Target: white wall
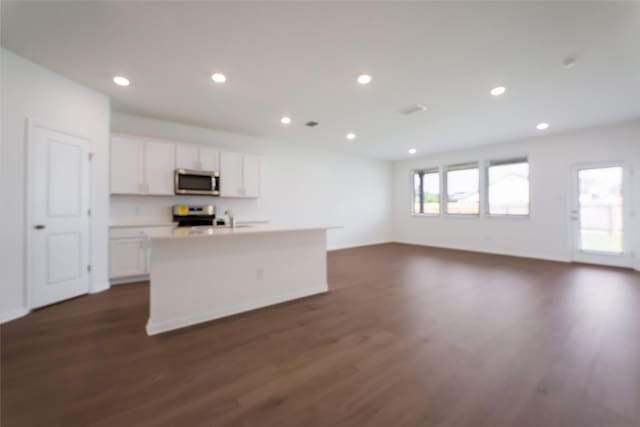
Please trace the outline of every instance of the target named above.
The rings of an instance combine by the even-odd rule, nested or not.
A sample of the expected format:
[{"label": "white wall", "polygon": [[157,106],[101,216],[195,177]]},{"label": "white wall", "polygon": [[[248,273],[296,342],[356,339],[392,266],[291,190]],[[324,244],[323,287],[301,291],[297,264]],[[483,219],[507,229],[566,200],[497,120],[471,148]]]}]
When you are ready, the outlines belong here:
[{"label": "white wall", "polygon": [[116,113],[112,113],[112,131],[166,139],[182,142],[206,144],[225,149],[257,154],[262,157],[261,170],[262,193],[260,199],[250,200],[198,197],[154,197],[112,196],[111,208],[112,222],[136,222],[136,216],[148,220],[155,217],[166,220],[170,219],[169,207],[177,203],[214,204],[220,213],[229,208],[238,218],[265,219],[277,224],[314,224],[339,225],[345,228],[329,231],[328,248],[333,249],[391,241],[391,163],[305,147],[302,140],[299,145],[279,143],[175,123]]},{"label": "white wall", "polygon": [[0,322],[23,314],[26,310],[25,287],[25,254],[26,124],[28,118],[35,119],[59,129],[71,131],[90,138],[95,156],[92,168],[94,178],[92,184],[92,291],[108,288],[107,265],[108,241],[108,217],[109,205],[107,172],[108,168],[108,145],[110,106],[106,96],[77,84],[2,48],[0,52],[2,95],[2,143],[0,149],[0,249]]},{"label": "white wall", "polygon": [[[569,218],[571,165],[578,163],[609,161],[626,161],[632,163],[636,172],[632,189],[636,214],[630,227],[636,254],[640,253],[640,172],[640,120],[626,123],[546,136],[504,144],[493,145],[421,157],[394,163],[393,206],[393,219],[394,239],[400,242],[565,261],[570,261],[570,222]],[[504,218],[416,217],[410,215],[412,191],[410,176],[413,169],[471,161],[482,161],[527,155],[530,163],[531,198],[531,218]],[[636,255],[636,269],[640,266]]]}]

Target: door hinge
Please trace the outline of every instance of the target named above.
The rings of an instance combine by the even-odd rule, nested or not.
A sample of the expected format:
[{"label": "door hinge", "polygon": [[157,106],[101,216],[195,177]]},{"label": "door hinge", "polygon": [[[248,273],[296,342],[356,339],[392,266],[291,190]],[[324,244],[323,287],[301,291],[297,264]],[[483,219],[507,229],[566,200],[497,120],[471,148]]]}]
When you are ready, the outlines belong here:
[{"label": "door hinge", "polygon": [[94,154],[96,153],[90,152],[88,154],[88,158],[89,160],[93,160]]},{"label": "door hinge", "polygon": [[87,268],[87,270],[90,274],[91,272],[91,265],[88,265]]}]

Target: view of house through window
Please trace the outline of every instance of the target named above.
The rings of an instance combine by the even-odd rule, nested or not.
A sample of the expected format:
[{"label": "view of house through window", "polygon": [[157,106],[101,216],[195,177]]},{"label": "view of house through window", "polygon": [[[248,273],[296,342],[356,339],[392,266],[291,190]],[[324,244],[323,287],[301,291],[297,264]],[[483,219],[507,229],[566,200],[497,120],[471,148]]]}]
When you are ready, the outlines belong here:
[{"label": "view of house through window", "polygon": [[413,212],[416,214],[423,214],[436,215],[440,214],[440,179],[439,170],[436,168],[423,171],[414,171],[414,207]]},{"label": "view of house through window", "polygon": [[476,215],[480,213],[479,182],[479,170],[477,162],[469,164],[447,166],[446,175],[447,214],[469,214]]},{"label": "view of house through window", "polygon": [[487,176],[488,180],[488,202],[490,215],[529,215],[529,165],[527,159],[513,159],[508,161],[493,161],[489,163]]}]

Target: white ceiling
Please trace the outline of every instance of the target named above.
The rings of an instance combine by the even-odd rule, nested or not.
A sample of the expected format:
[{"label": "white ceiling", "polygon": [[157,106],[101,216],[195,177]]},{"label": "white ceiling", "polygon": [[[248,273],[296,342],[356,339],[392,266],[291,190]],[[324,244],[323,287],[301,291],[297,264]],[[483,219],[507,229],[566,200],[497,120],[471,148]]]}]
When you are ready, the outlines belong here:
[{"label": "white ceiling", "polygon": [[[273,139],[389,159],[407,158],[407,149],[415,146],[420,154],[505,141],[537,135],[535,124],[547,120],[551,125],[546,133],[640,117],[640,3],[516,2],[425,3],[409,2],[296,2],[227,3],[213,2],[2,2],[2,46],[110,96],[115,110]],[[428,106],[428,111],[405,117],[398,111],[416,102]],[[110,79],[119,73],[132,80],[129,88],[116,87]],[[209,77],[214,70],[227,74],[228,82],[216,86]],[[489,89],[502,84],[509,89],[501,99],[489,96]],[[374,77],[370,86],[357,85],[356,77],[365,71]],[[572,54],[578,59],[575,68],[563,69],[561,61]],[[278,122],[282,114],[290,115],[294,122],[286,128]],[[357,140],[347,142],[344,135],[349,131],[357,133]],[[311,119],[321,123],[314,129],[302,125]]]}]

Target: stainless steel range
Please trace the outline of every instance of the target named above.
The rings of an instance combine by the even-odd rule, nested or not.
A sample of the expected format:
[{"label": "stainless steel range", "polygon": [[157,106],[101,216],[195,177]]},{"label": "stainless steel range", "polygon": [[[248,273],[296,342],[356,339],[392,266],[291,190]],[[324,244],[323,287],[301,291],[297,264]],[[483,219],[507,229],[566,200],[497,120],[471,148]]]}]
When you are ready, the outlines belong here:
[{"label": "stainless steel range", "polygon": [[172,210],[173,214],[173,221],[178,223],[178,227],[207,226],[211,226],[215,224],[216,212],[215,206],[211,205],[192,206],[186,205],[174,205]]}]

